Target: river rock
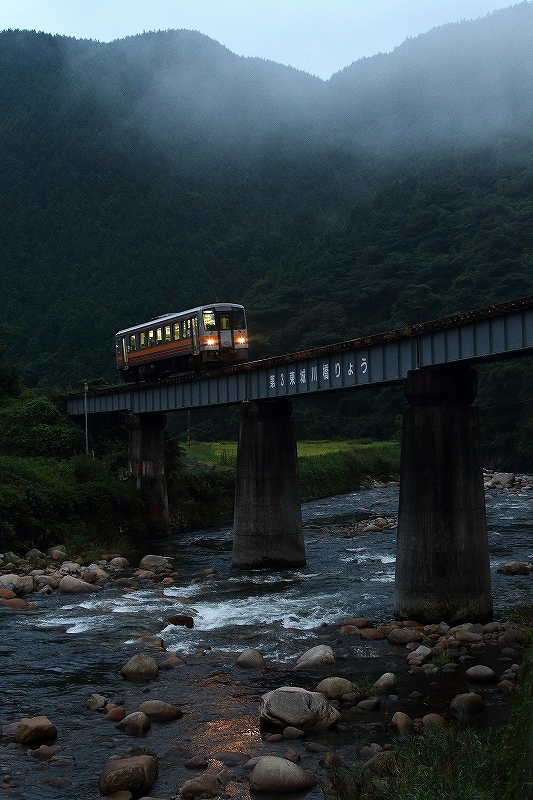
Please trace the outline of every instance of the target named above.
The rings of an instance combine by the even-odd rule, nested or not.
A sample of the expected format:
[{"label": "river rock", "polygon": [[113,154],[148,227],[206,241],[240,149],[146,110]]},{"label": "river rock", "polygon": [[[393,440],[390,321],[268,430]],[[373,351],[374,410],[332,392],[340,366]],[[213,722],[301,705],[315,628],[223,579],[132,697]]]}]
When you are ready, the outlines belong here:
[{"label": "river rock", "polygon": [[391,722],[391,727],[402,736],[410,734],[414,732],[414,724],[412,719],[406,714],[400,711],[394,712]]},{"label": "river rock", "polygon": [[126,712],[124,708],[113,704],[109,704],[105,709],[105,719],[106,719],[112,722],[119,722],[123,720],[126,716]]},{"label": "river rock", "polygon": [[515,475],[512,473],[503,473],[495,473],[489,481],[484,485],[488,488],[503,488],[511,486],[515,480]]},{"label": "river rock", "polygon": [[384,631],[378,628],[364,628],[360,630],[360,638],[367,641],[373,641],[385,639],[385,635]]},{"label": "river rock", "polygon": [[152,679],[156,677],[158,673],[158,666],[156,661],[150,656],[144,653],[139,653],[131,658],[120,670],[121,675],[128,680],[137,681]]},{"label": "river rock", "polygon": [[12,591],[18,596],[31,593],[33,590],[34,586],[32,577],[24,575],[20,575],[13,573],[2,575],[0,575],[0,586]]},{"label": "river rock", "polygon": [[99,777],[98,785],[102,797],[121,791],[131,791],[137,796],[141,796],[149,791],[156,779],[158,772],[158,760],[156,756],[144,754],[128,758],[115,758],[109,761]]},{"label": "river rock", "polygon": [[59,594],[86,594],[100,591],[100,587],[91,584],[79,578],[77,578],[71,575],[65,575],[61,580],[58,586],[57,590]]},{"label": "river rock", "polygon": [[436,727],[445,727],[446,722],[444,718],[439,714],[435,713],[431,713],[426,715],[422,719],[422,725],[424,730],[430,730]]},{"label": "river rock", "polygon": [[466,676],[470,681],[477,682],[490,682],[498,680],[496,674],[490,667],[479,664],[473,666],[466,670]]},{"label": "river rock", "polygon": [[103,710],[106,705],[107,701],[105,696],[99,694],[93,693],[85,702],[86,707],[90,710]]},{"label": "river rock", "polygon": [[396,674],[389,672],[384,674],[376,681],[372,687],[372,691],[378,694],[389,694],[394,691],[397,685],[398,680]]},{"label": "river rock", "polygon": [[393,628],[386,638],[391,644],[406,645],[415,642],[422,641],[424,637],[420,630],[412,628]]},{"label": "river rock", "polygon": [[24,718],[20,721],[15,734],[15,741],[20,744],[31,744],[44,743],[54,741],[57,737],[57,728],[46,716],[42,715],[31,718]]},{"label": "river rock", "polygon": [[157,555],[148,554],[141,559],[139,566],[142,569],[154,570],[158,567],[172,566],[173,561],[168,557]]},{"label": "river rock", "polygon": [[450,707],[450,711],[458,716],[478,713],[484,709],[484,701],[480,695],[473,693],[464,693],[455,696],[451,702]]},{"label": "river rock", "polygon": [[124,569],[129,567],[129,562],[125,557],[119,556],[114,556],[109,562],[110,567],[114,569]]},{"label": "river rock", "polygon": [[268,792],[279,792],[283,793],[304,791],[313,788],[318,784],[314,776],[289,760],[273,756],[265,756],[257,762],[250,776],[250,787],[251,791]]},{"label": "river rock", "polygon": [[141,703],[138,710],[146,715],[151,722],[166,722],[181,718],[183,714],[180,708],[164,701],[154,699],[152,700],[148,700]]},{"label": "river rock", "polygon": [[334,652],[329,645],[317,645],[304,653],[298,659],[294,668],[296,670],[331,664],[335,663],[336,659]]},{"label": "river rock", "polygon": [[336,723],[341,715],[327,700],[320,692],[313,692],[297,687],[290,687],[284,686],[267,693],[262,696],[260,704],[260,719],[274,724],[282,728],[292,726],[304,730],[312,728],[319,730],[327,729]]},{"label": "river rock", "polygon": [[64,575],[68,574],[75,575],[81,573],[81,567],[79,563],[75,561],[63,561],[60,568],[60,572]]},{"label": "river rock", "polygon": [[457,641],[463,643],[475,643],[483,641],[483,635],[479,633],[468,630],[456,630],[454,635]]},{"label": "river rock", "polygon": [[168,624],[176,626],[183,626],[190,629],[194,628],[194,620],[192,616],[183,614],[178,614],[167,618],[165,620]]},{"label": "river rock", "polygon": [[121,721],[117,723],[116,728],[131,736],[142,736],[152,727],[149,718],[145,713],[138,711],[124,717]]},{"label": "river rock", "polygon": [[329,699],[339,699],[344,695],[349,694],[353,692],[354,686],[350,680],[340,677],[329,677],[324,679],[315,687],[314,691],[322,694]]},{"label": "river rock", "polygon": [[179,788],[179,796],[187,800],[194,800],[194,798],[211,798],[220,796],[222,792],[222,785],[215,775],[203,775],[187,781]]},{"label": "river rock", "polygon": [[237,665],[243,668],[247,668],[264,669],[266,666],[266,662],[263,656],[256,649],[247,649],[239,655],[236,661]]},{"label": "river rock", "polygon": [[5,608],[12,611],[21,611],[36,610],[38,607],[34,604],[27,601],[22,598],[16,597],[9,599],[0,598],[0,607]]},{"label": "river rock", "polygon": [[512,575],[527,575],[533,573],[533,564],[526,562],[520,562],[512,560],[507,562],[497,569],[496,571],[501,574]]}]

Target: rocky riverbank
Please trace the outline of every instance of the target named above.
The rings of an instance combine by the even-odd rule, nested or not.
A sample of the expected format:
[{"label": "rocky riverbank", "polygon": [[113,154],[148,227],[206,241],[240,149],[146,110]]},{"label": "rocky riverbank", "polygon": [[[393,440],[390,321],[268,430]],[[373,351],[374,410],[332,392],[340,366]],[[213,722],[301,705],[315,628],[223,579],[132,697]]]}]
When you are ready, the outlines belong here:
[{"label": "rocky riverbank", "polygon": [[[3,788],[15,799],[19,787],[30,780],[65,797],[75,790],[77,797],[113,796],[125,800],[132,797],[182,798],[217,797],[247,798],[257,790],[277,798],[281,792],[301,790],[316,799],[329,790],[328,768],[360,760],[377,773],[406,732],[421,735],[433,725],[452,725],[465,716],[480,728],[505,724],[525,642],[521,628],[510,622],[495,622],[485,626],[468,624],[451,628],[442,622],[424,626],[414,621],[379,622],[355,615],[338,625],[326,625],[315,632],[319,644],[292,661],[267,659],[257,650],[236,643],[234,652],[201,651],[186,655],[165,649],[164,635],[147,632],[128,645],[114,678],[88,691],[82,708],[71,709],[71,726],[55,724],[54,708],[42,707],[34,716],[3,721],[1,747]],[[134,569],[119,554],[110,554],[93,565],[65,558],[64,549],[56,547],[45,554],[32,550],[23,560],[5,553],[0,564],[0,605],[6,613],[33,614],[53,591],[74,597],[113,589],[162,591],[169,586],[185,586],[209,577],[210,571],[186,575],[177,569],[172,558],[148,555]],[[90,733],[93,748],[86,751],[75,741],[80,719]],[[195,624],[192,616],[176,614],[160,624],[189,627]],[[81,773],[91,786],[80,788]]]}]

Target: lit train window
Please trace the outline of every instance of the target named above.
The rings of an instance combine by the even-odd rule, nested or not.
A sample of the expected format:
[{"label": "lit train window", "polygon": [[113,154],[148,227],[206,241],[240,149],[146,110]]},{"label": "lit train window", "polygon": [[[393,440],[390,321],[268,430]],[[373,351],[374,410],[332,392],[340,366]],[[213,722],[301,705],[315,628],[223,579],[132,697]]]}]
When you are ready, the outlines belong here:
[{"label": "lit train window", "polygon": [[230,318],[229,314],[225,313],[219,315],[219,330],[223,331],[225,330],[229,330],[231,329],[230,322]]},{"label": "lit train window", "polygon": [[167,324],[164,328],[164,341],[166,342],[170,342],[171,340],[171,326]]},{"label": "lit train window", "polygon": [[148,331],[148,346],[151,347],[155,345],[155,341],[154,330],[152,329]]},{"label": "lit train window", "polygon": [[206,331],[216,331],[216,323],[214,310],[203,310],[203,326]]},{"label": "lit train window", "polygon": [[133,352],[137,350],[137,344],[136,335],[134,335],[136,334],[130,335],[130,351]]},{"label": "lit train window", "polygon": [[173,324],[173,337],[174,341],[178,341],[181,337],[180,324],[179,322]]},{"label": "lit train window", "polygon": [[139,338],[140,348],[142,349],[146,348],[147,344],[147,335],[144,331],[139,334]]},{"label": "lit train window", "polygon": [[185,320],[183,320],[182,325],[182,338],[185,339],[187,338],[187,321]]},{"label": "lit train window", "polygon": [[163,331],[162,327],[160,327],[156,329],[156,344],[161,344],[163,340]]}]

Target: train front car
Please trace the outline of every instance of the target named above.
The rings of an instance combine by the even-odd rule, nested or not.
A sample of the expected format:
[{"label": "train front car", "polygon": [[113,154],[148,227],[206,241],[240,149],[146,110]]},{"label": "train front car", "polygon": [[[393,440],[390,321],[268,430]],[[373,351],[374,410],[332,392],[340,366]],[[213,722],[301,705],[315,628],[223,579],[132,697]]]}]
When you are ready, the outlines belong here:
[{"label": "train front car", "polygon": [[116,351],[116,365],[123,379],[128,382],[152,379],[157,377],[244,361],[248,360],[248,341],[245,312],[242,305],[216,303],[181,312],[163,315],[145,323],[120,331],[115,335]]},{"label": "train front car", "polygon": [[216,304],[198,309],[199,313],[200,347],[201,362],[203,366],[240,362],[248,360],[248,341],[246,321],[244,308],[240,305],[228,304]]}]

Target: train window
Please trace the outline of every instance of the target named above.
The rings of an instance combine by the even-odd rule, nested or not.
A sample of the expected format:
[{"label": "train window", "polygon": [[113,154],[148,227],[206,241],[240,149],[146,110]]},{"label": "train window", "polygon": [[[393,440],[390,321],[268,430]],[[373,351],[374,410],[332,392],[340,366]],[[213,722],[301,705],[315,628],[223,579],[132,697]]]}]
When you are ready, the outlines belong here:
[{"label": "train window", "polygon": [[170,342],[171,340],[171,326],[167,324],[164,328],[164,341],[166,342]]},{"label": "train window", "polygon": [[182,338],[185,339],[187,338],[187,321],[185,320],[183,320],[182,325]]},{"label": "train window", "polygon": [[163,340],[163,331],[162,327],[158,327],[156,330],[156,344],[161,344]]},{"label": "train window", "polygon": [[150,347],[154,346],[155,342],[154,329],[152,329],[148,331],[148,346]]},{"label": "train window", "polygon": [[145,331],[144,331],[139,334],[139,340],[140,348],[142,349],[146,348],[147,344],[147,335]]},{"label": "train window", "polygon": [[181,337],[180,323],[178,322],[173,324],[173,337],[174,341],[178,341]]},{"label": "train window", "polygon": [[233,316],[233,330],[241,330],[246,328],[246,324],[245,319],[244,310],[239,308],[232,308]]},{"label": "train window", "polygon": [[231,329],[230,322],[230,315],[227,313],[221,313],[218,320],[219,324],[219,330],[222,331]]},{"label": "train window", "polygon": [[216,331],[216,323],[214,309],[208,310],[203,310],[203,326],[206,331]]},{"label": "train window", "polygon": [[191,320],[190,318],[186,320],[187,338],[191,338]]},{"label": "train window", "polygon": [[130,335],[130,351],[133,352],[137,350],[137,342],[136,335],[134,335],[136,334]]}]

